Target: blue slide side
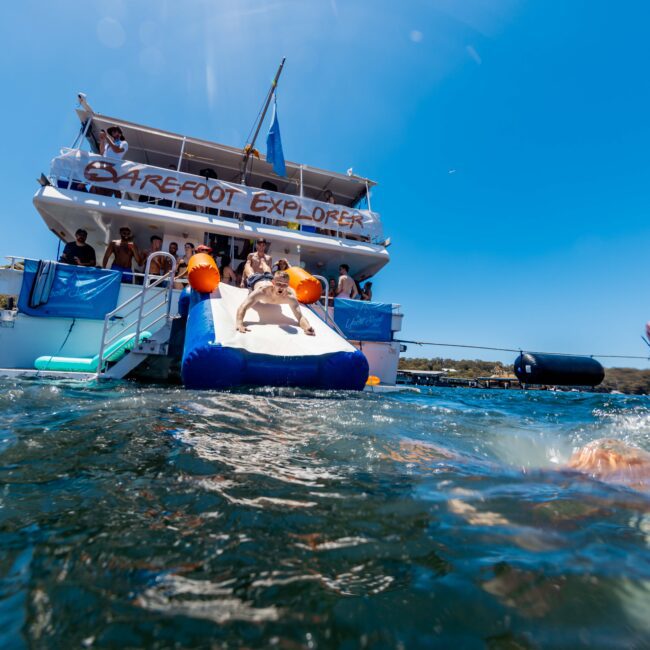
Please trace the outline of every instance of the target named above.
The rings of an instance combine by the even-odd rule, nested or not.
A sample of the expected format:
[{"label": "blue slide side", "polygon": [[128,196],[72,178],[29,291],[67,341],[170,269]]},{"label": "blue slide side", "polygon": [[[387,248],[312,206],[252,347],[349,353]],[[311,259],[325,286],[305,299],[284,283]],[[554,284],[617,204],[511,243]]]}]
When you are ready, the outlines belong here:
[{"label": "blue slide side", "polygon": [[[364,355],[356,350],[294,356],[285,356],[253,353],[241,348],[225,346],[215,342],[215,326],[209,296],[192,293],[189,311],[182,364],[182,379],[186,387],[192,389],[223,389],[248,385],[287,386],[326,389],[362,390],[368,377],[368,363]],[[317,340],[313,348],[317,351]]]}]

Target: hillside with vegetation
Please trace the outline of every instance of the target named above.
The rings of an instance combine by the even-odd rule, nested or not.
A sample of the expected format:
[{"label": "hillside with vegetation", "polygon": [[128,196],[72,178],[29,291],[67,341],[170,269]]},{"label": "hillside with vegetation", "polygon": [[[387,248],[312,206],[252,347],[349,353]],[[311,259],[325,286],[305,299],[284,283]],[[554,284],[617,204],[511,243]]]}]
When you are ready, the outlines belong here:
[{"label": "hillside with vegetation", "polygon": [[466,378],[473,379],[477,377],[495,376],[514,376],[512,365],[507,365],[494,361],[470,360],[456,360],[440,358],[425,359],[423,358],[400,358],[399,369],[419,370],[430,371],[452,371],[453,376],[460,378]]},{"label": "hillside with vegetation", "polygon": [[[513,366],[496,361],[444,359],[439,357],[430,359],[420,358],[400,358],[399,369],[446,371],[453,377],[473,379],[478,377],[495,376],[514,376]],[[599,392],[609,392],[616,391],[628,394],[650,394],[650,369],[618,368],[605,368],[605,380],[595,390]]]}]

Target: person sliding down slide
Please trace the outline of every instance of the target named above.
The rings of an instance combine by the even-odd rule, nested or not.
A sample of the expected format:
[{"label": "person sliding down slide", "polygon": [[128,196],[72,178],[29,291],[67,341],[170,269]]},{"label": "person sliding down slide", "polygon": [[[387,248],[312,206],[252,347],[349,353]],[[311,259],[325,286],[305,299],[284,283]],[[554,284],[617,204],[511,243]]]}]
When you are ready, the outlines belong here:
[{"label": "person sliding down slide", "polygon": [[258,303],[273,304],[281,305],[285,304],[289,305],[299,325],[307,335],[315,335],[314,330],[302,313],[294,290],[289,285],[289,275],[282,271],[278,271],[272,276],[268,273],[256,274],[249,277],[247,283],[251,292],[238,308],[236,316],[236,327],[239,332],[244,333],[251,331],[243,325],[243,321],[247,310]]}]

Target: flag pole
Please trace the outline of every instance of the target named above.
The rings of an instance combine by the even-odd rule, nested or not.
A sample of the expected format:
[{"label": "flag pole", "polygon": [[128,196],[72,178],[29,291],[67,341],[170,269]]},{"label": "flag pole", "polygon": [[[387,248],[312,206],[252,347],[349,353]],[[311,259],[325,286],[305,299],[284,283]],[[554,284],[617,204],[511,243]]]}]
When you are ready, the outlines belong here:
[{"label": "flag pole", "polygon": [[254,146],[272,98],[276,88],[287,57],[283,57],[276,73],[270,89],[269,89],[263,110],[255,131],[251,144],[246,144],[244,151],[244,156],[242,164],[242,171],[241,182],[246,185],[246,178],[248,162],[254,149]]}]

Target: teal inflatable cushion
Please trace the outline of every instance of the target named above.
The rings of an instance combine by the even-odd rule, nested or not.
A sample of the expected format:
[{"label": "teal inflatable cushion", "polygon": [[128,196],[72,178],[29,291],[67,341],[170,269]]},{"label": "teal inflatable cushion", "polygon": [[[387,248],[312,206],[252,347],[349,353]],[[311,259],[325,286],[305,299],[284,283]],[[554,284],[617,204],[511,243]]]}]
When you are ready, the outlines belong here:
[{"label": "teal inflatable cushion", "polygon": [[[38,370],[49,371],[88,372],[97,372],[99,359],[99,354],[89,358],[60,357],[54,356],[41,356],[34,361],[34,367]],[[104,361],[113,363],[119,361],[129,350],[133,349],[135,342],[135,333],[124,336],[119,339],[106,348],[104,356]],[[144,341],[152,336],[151,332],[147,331],[143,331],[140,335],[140,342]]]}]

